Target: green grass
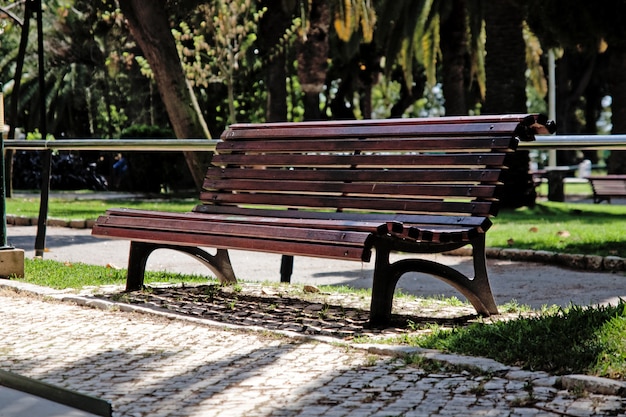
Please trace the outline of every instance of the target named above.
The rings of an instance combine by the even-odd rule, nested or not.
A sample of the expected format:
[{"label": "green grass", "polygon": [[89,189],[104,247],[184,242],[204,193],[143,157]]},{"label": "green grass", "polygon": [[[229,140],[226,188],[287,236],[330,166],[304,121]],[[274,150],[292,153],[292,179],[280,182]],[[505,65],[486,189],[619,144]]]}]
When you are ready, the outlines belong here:
[{"label": "green grass", "polygon": [[[81,198],[53,198],[49,200],[48,217],[65,220],[74,220],[95,219],[105,212],[107,208],[118,207],[152,210],[161,210],[173,212],[183,212],[190,211],[199,201],[194,198],[154,199],[90,199],[83,197]],[[9,198],[6,201],[6,214],[11,215],[29,217],[38,217],[40,200],[38,196],[31,197]]]},{"label": "green grass", "polygon": [[622,302],[618,305],[605,307],[585,307],[571,306],[567,308],[552,309],[544,311],[533,317],[521,317],[514,320],[489,323],[473,323],[466,327],[459,327],[452,330],[436,328],[428,335],[408,335],[388,339],[387,343],[398,343],[476,356],[488,357],[505,364],[519,366],[525,369],[546,371],[555,374],[578,373],[601,376],[617,379],[626,379],[626,303]]},{"label": "green grass", "polygon": [[[124,285],[126,280],[126,270],[80,263],[65,263],[43,259],[31,259],[25,258],[25,277],[18,280],[41,286],[58,289],[80,289],[84,287],[90,287],[110,285]],[[156,271],[146,271],[145,278],[145,283],[207,283],[207,277],[198,275],[187,275]]]},{"label": "green grass", "polygon": [[[566,195],[571,196],[581,196],[588,197],[592,195],[592,190],[591,185],[587,182],[564,182],[564,191]],[[537,192],[539,196],[544,196],[544,197],[548,195],[548,183],[543,183],[537,187]]]},{"label": "green grass", "polygon": [[622,205],[543,202],[531,209],[527,208],[512,210],[501,210],[497,217],[493,219],[494,224],[486,235],[487,247],[509,247],[523,249],[545,250],[565,253],[592,254],[605,256],[610,255],[626,257],[626,240],[623,235],[626,228],[626,206]]}]

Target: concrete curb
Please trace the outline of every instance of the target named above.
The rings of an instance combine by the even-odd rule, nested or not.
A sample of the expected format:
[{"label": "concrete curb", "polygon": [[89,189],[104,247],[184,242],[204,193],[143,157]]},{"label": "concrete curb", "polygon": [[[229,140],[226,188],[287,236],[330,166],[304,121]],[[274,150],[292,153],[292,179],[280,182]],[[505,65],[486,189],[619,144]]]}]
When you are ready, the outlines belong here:
[{"label": "concrete curb", "polygon": [[258,326],[244,326],[185,316],[157,309],[97,299],[86,296],[17,281],[0,280],[0,287],[23,293],[52,298],[58,301],[101,310],[112,310],[153,315],[173,320],[178,320],[240,332],[253,332],[272,333],[299,340],[306,340],[314,342],[345,345],[355,349],[364,350],[372,354],[400,358],[417,355],[427,360],[444,363],[457,368],[501,377],[505,379],[525,382],[535,387],[562,388],[571,391],[583,391],[594,394],[622,396],[626,395],[626,381],[619,381],[601,377],[577,374],[554,376],[544,372],[527,371],[515,366],[508,366],[491,359],[444,353],[436,350],[394,345],[363,344],[340,340],[327,336],[309,335],[281,330],[271,330]]}]

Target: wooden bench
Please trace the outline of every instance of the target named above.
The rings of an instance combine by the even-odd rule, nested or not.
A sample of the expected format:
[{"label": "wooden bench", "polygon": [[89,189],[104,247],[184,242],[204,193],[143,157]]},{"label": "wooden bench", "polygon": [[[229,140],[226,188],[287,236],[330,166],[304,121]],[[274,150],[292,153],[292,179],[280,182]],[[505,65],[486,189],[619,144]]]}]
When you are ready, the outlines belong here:
[{"label": "wooden bench", "polygon": [[610,203],[612,197],[626,197],[626,175],[606,175],[602,176],[590,176],[585,178],[590,182],[593,193],[593,201],[597,204],[606,201]]},{"label": "wooden bench", "polygon": [[[411,119],[252,124],[235,124],[223,133],[205,179],[199,205],[186,214],[113,208],[98,219],[92,231],[94,236],[131,240],[126,290],[141,290],[147,257],[157,248],[170,248],[189,254],[206,264],[224,284],[236,281],[227,250],[234,249],[367,262],[375,250],[375,262],[370,315],[371,324],[385,324],[390,318],[396,282],[405,272],[416,271],[434,275],[458,289],[482,315],[498,313],[488,280],[485,258],[485,233],[492,223],[489,218],[497,213],[501,176],[507,155],[515,150],[519,140],[534,140],[534,133],[543,133],[550,124],[542,117],[518,115],[503,116],[453,117]],[[475,276],[471,278],[448,266],[417,257],[390,263],[390,252],[423,254],[449,251],[470,244],[472,248]],[[201,247],[216,248],[215,254],[209,254]]]}]

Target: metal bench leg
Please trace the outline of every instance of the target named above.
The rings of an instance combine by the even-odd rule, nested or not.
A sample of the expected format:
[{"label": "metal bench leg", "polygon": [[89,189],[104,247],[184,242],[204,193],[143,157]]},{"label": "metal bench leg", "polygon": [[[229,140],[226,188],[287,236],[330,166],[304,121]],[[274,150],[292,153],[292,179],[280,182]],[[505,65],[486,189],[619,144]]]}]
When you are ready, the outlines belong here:
[{"label": "metal bench leg", "polygon": [[498,310],[489,282],[486,263],[486,253],[485,234],[483,233],[471,241],[474,272],[475,276],[471,283],[471,291],[478,296],[481,303],[486,311],[482,312],[484,314],[499,314]]},{"label": "metal bench leg", "polygon": [[237,281],[231,264],[227,249],[217,249],[216,254],[212,255],[200,248],[175,245],[167,245],[141,242],[131,241],[128,268],[126,291],[134,291],[143,289],[143,285],[147,260],[151,253],[157,249],[167,249],[176,250],[189,255],[206,265],[216,276],[222,284],[234,283]]},{"label": "metal bench leg", "polygon": [[489,284],[486,266],[485,245],[485,235],[481,234],[471,241],[473,249],[473,261],[475,277],[471,279],[464,274],[446,265],[423,259],[405,259],[389,264],[390,249],[384,245],[376,246],[376,260],[372,290],[372,295],[370,311],[370,325],[374,326],[386,324],[390,321],[395,288],[400,277],[407,272],[413,272],[426,273],[434,276],[452,286],[468,299],[478,313],[488,316],[499,313]]},{"label": "metal bench leg", "polygon": [[290,283],[293,270],[294,257],[290,255],[282,255],[281,260],[280,275],[281,273],[280,283]]},{"label": "metal bench leg", "polygon": [[146,263],[149,256],[158,247],[157,245],[148,243],[131,241],[127,273],[126,292],[136,291],[142,289],[144,280]]},{"label": "metal bench leg", "polygon": [[207,265],[216,275],[219,280],[222,284],[229,284],[237,282],[227,249],[217,249],[216,254],[212,256],[197,248],[193,248],[207,255],[209,259]]},{"label": "metal bench leg", "polygon": [[378,326],[388,324],[391,318],[392,305],[395,288],[400,275],[396,274],[389,261],[390,249],[388,245],[378,245],[375,250],[375,264],[372,287],[372,292],[370,310],[370,326]]}]

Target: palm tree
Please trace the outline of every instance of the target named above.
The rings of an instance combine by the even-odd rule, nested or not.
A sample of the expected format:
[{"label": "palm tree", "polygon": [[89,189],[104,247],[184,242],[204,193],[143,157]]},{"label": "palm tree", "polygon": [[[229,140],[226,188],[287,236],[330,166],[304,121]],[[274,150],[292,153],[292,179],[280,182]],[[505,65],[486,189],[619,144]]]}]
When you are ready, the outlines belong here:
[{"label": "palm tree", "polygon": [[[609,92],[612,98],[612,133],[626,133],[626,28],[623,23],[623,19],[626,14],[626,0],[603,0],[592,2],[581,0],[553,0],[549,1],[529,0],[527,5],[533,12],[529,17],[529,24],[546,46],[589,51],[589,54],[598,54],[600,45],[606,45],[606,52],[599,54],[596,58],[608,59],[608,69],[607,73]],[[626,173],[626,151],[612,151],[608,161],[608,169],[610,173]]]},{"label": "palm tree", "polygon": [[[511,113],[523,113],[527,112],[526,101],[526,77],[525,44],[523,36],[524,9],[513,2],[494,1],[485,10],[486,38],[486,97],[482,112],[486,114]],[[536,197],[536,193],[529,170],[529,156],[527,151],[519,151],[509,156],[509,169],[503,179],[504,185],[504,191],[501,201],[503,206],[510,207],[534,206]]]},{"label": "palm tree", "polygon": [[[458,0],[426,0],[422,1],[399,1],[381,6],[380,12],[381,30],[376,33],[375,37],[384,39],[386,61],[397,61],[403,70],[407,86],[413,85],[416,64],[421,65],[425,72],[427,87],[431,89],[441,80],[444,94],[446,115],[466,115],[476,102],[484,93],[484,39],[481,3],[476,1]],[[473,98],[471,91],[477,85],[478,94]]]},{"label": "palm tree", "polygon": [[317,120],[321,119],[320,102],[320,96],[326,81],[326,76],[328,67],[330,24],[331,19],[330,8],[327,0],[312,0],[307,3],[305,27],[302,34],[298,39],[297,46],[298,78],[303,92],[304,110],[304,120]]},{"label": "palm tree", "polygon": [[[286,83],[287,75],[287,48],[286,44],[289,40],[288,31],[291,27],[294,10],[289,9],[283,0],[263,0],[260,5],[267,9],[259,23],[259,40],[260,56],[267,57],[266,68],[267,97],[266,114],[266,122],[286,121],[288,112],[287,103],[287,87]],[[283,38],[287,35],[287,39]]]},{"label": "palm tree", "polygon": [[448,6],[447,15],[442,21],[440,31],[440,45],[442,53],[442,80],[444,96],[446,100],[446,115],[466,115],[468,110],[466,101],[467,83],[466,79],[468,47],[467,10],[465,0],[454,0],[444,3]]}]

